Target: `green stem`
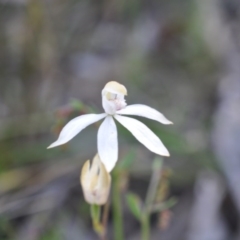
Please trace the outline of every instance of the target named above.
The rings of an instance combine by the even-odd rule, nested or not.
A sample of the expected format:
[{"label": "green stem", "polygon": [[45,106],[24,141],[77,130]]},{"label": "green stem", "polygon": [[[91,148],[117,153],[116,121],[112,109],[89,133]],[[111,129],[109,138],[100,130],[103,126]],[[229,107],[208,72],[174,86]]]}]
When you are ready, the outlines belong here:
[{"label": "green stem", "polygon": [[158,186],[161,176],[161,171],[163,162],[162,161],[160,158],[155,158],[152,165],[152,174],[150,182],[147,193],[145,204],[147,208],[147,211],[149,211],[149,209],[153,203],[155,198]]},{"label": "green stem", "polygon": [[90,206],[91,215],[91,219],[92,217],[93,222],[99,222],[100,216],[100,206],[93,204]]},{"label": "green stem", "polygon": [[113,181],[112,194],[113,214],[114,232],[114,239],[117,240],[124,240],[122,213],[121,200],[119,174],[118,172],[114,172],[113,175]]},{"label": "green stem", "polygon": [[145,203],[145,209],[142,215],[141,223],[142,239],[143,240],[149,240],[150,238],[150,213],[152,205],[153,205],[157,190],[158,186],[161,176],[161,171],[163,162],[162,161],[160,158],[155,158],[157,159],[154,159],[152,167],[153,170],[150,182],[148,189],[146,198]]},{"label": "green stem", "polygon": [[98,234],[98,235],[101,240],[104,232],[104,230],[102,224],[100,222],[100,217],[101,207],[97,205],[91,205],[90,209],[91,211],[91,215],[93,226],[94,231]]},{"label": "green stem", "polygon": [[145,213],[142,218],[141,223],[142,239],[143,240],[150,240],[150,227],[149,218],[149,214],[147,213]]},{"label": "green stem", "polygon": [[102,239],[105,240],[107,239],[107,226],[109,214],[109,210],[110,204],[108,200],[107,203],[105,205],[103,209],[103,213],[102,222],[103,232]]}]

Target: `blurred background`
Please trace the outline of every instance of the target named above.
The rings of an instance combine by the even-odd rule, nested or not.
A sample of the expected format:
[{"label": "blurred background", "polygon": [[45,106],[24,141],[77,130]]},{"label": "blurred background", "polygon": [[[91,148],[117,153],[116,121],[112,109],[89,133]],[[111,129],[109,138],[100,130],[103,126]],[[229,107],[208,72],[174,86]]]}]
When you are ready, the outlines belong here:
[{"label": "blurred background", "polygon": [[[240,240],[239,221],[240,207],[240,2],[235,0],[69,0],[0,0],[0,240],[55,240],[98,239],[92,230],[88,204],[84,201],[79,181],[80,170],[84,161],[93,158],[97,148],[96,139],[98,124],[89,127],[76,137],[67,145],[46,151],[47,146],[55,140],[63,125],[72,118],[81,114],[92,112],[102,113],[101,90],[108,81],[115,80],[125,85],[128,90],[127,104],[142,103],[158,109],[175,124],[171,126],[164,126],[150,120],[142,119],[162,140],[171,153],[171,157],[164,159],[164,171],[168,171],[167,197],[176,197],[179,201],[172,209],[158,214],[153,214],[151,218],[151,239],[172,240]],[[151,174],[151,164],[155,156],[137,141],[129,132],[118,125],[119,134],[120,158],[119,162],[131,153],[132,163],[124,175],[121,199],[125,231],[125,239],[140,239],[139,224],[126,206],[125,193],[131,190],[144,199]],[[110,212],[108,236],[113,239],[113,226],[110,205]]]}]

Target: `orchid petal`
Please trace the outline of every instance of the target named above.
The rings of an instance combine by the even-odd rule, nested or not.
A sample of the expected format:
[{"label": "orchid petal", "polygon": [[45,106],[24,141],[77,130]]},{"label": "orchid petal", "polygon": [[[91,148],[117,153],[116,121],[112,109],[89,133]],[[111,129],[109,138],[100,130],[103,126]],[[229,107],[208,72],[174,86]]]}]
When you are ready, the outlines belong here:
[{"label": "orchid petal", "polygon": [[88,114],[77,117],[73,119],[65,125],[60,134],[58,139],[47,148],[52,148],[66,143],[69,141],[78,134],[78,133],[91,124],[92,124],[100,120],[106,116],[106,114],[105,113],[101,114]]},{"label": "orchid petal", "polygon": [[126,107],[116,112],[117,114],[130,115],[134,115],[148,118],[154,120],[155,120],[163,124],[174,124],[166,118],[163,114],[156,110],[148,106],[140,104],[135,104],[133,105],[129,105]]},{"label": "orchid petal", "polygon": [[135,119],[118,115],[113,116],[126,128],[132,133],[135,138],[151,151],[157,154],[165,156],[169,156],[169,152],[168,151],[159,138],[145,125],[139,121]]},{"label": "orchid petal", "polygon": [[106,170],[109,172],[113,169],[117,161],[118,157],[118,145],[117,132],[117,128],[112,116],[107,116],[101,125],[98,132],[98,152],[101,160],[105,166]]}]

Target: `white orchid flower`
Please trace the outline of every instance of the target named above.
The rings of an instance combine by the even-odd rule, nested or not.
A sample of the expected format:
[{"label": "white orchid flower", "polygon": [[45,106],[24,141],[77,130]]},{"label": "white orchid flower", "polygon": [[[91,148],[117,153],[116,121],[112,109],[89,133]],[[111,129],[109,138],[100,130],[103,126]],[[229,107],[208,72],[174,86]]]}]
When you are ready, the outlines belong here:
[{"label": "white orchid flower", "polygon": [[110,174],[106,171],[104,164],[101,162],[98,154],[97,153],[92,162],[92,164],[90,164],[90,160],[87,160],[83,165],[80,177],[80,182],[82,186],[84,197],[86,201],[90,204],[94,204],[101,205],[105,204],[107,202],[110,190],[111,182],[111,178]]},{"label": "white orchid flower", "polygon": [[124,98],[127,93],[126,87],[114,81],[112,81],[107,83],[102,91],[102,103],[105,113],[99,114],[90,114],[82,115],[71,120],[62,130],[57,140],[48,147],[49,148],[55,147],[67,143],[81,131],[88,126],[104,118],[105,118],[98,131],[97,141],[99,157],[105,166],[107,171],[110,172],[114,167],[118,158],[118,148],[117,129],[114,118],[132,133],[135,138],[151,151],[162,156],[169,156],[169,152],[158,137],[145,125],[137,120],[129,117],[121,116],[124,115],[134,115],[148,118],[159,122],[163,124],[173,124],[163,114],[152,108],[141,104],[127,105]]}]

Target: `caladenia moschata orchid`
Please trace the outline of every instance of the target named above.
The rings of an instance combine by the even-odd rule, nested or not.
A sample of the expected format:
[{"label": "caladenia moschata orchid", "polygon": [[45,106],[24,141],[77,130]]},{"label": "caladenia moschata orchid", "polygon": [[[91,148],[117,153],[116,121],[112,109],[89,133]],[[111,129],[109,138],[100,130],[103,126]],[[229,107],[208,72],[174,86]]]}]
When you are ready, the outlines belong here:
[{"label": "caladenia moschata orchid", "polygon": [[83,165],[80,177],[80,182],[82,186],[84,197],[86,201],[90,204],[103,205],[107,202],[110,190],[111,182],[111,178],[110,174],[106,171],[104,164],[101,161],[98,154],[97,153],[93,160],[91,164],[89,159]]},{"label": "caladenia moschata orchid", "polygon": [[162,156],[169,156],[169,152],[158,137],[145,125],[138,120],[121,115],[134,115],[148,118],[159,122],[163,124],[173,124],[163,114],[152,108],[141,104],[127,105],[124,98],[127,94],[127,89],[122,85],[115,81],[111,81],[106,84],[102,91],[102,103],[105,113],[99,114],[90,114],[82,115],[71,120],[62,130],[57,141],[51,144],[48,148],[55,147],[67,143],[81,131],[88,126],[104,118],[104,120],[98,131],[97,142],[99,156],[107,171],[110,172],[114,167],[118,158],[118,149],[117,128],[114,119],[116,120],[131,132],[136,139],[144,145],[151,151]]}]

